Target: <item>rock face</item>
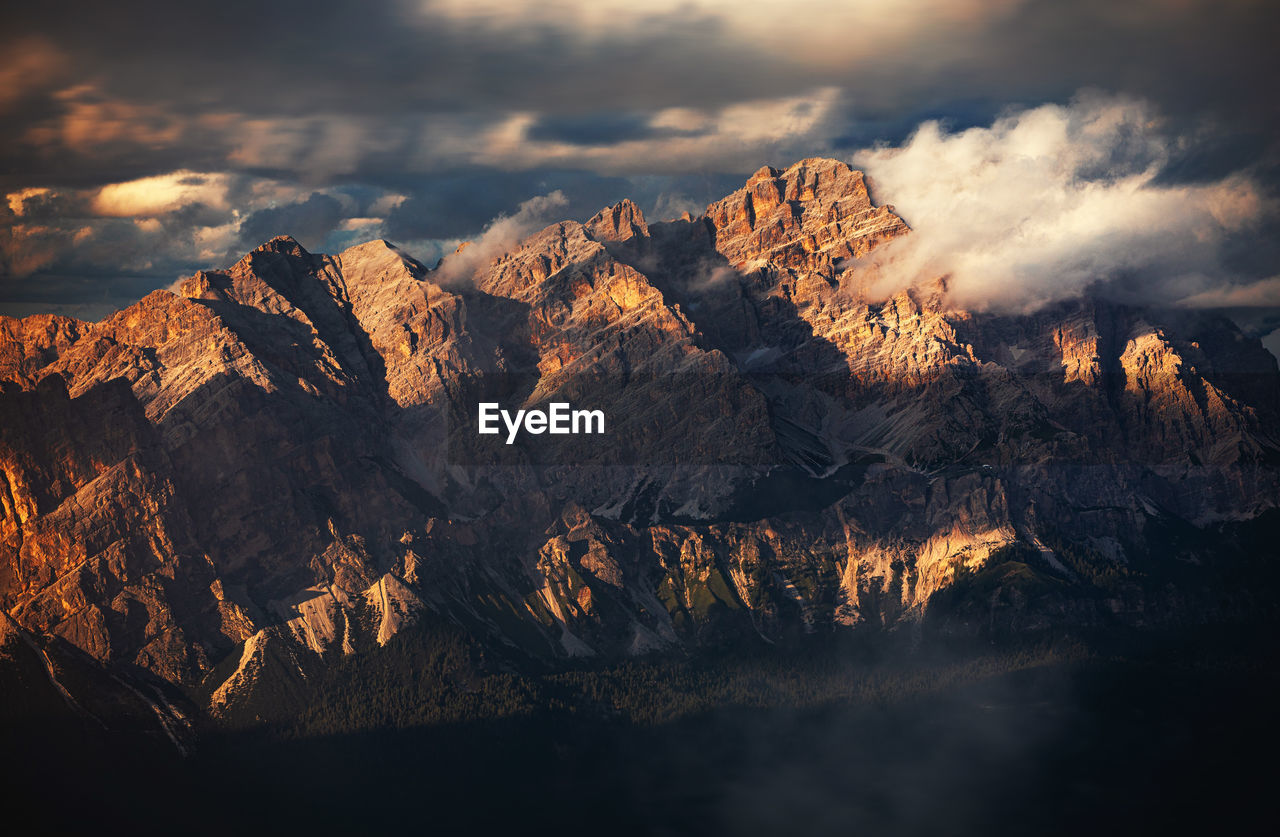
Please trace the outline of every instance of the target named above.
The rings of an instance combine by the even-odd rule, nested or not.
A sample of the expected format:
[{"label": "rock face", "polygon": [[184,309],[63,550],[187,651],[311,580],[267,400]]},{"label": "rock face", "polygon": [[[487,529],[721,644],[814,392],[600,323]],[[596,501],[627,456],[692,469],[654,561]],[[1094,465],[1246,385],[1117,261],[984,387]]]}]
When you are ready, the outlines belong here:
[{"label": "rock face", "polygon": [[[433,272],[384,241],[369,242],[334,256],[314,256],[289,237],[272,239],[227,270],[202,272],[96,324],[49,316],[0,320],[0,596],[14,627],[73,645],[105,664],[139,669],[200,694],[215,714],[235,713],[265,678],[287,692],[328,661],[385,642],[426,613],[463,624],[484,641],[534,656],[617,655],[802,631],[890,628],[918,621],[941,590],[1022,548],[1029,572],[1067,589],[1159,558],[1150,533],[1171,521],[1200,530],[1259,517],[1280,501],[1280,374],[1266,350],[1220,318],[1139,311],[1088,298],[1017,318],[950,310],[940,289],[913,289],[883,301],[863,298],[856,261],[878,244],[909,232],[891,208],[872,206],[862,174],[837,161],[809,159],[781,171],[765,167],[699,218],[650,223],[631,201],[535,233],[460,284],[437,285]],[[479,435],[476,404],[484,400],[516,411],[565,402],[606,415],[605,435]],[[1157,618],[1126,589],[1096,587],[1054,600],[1056,619]]]},{"label": "rock face", "polygon": [[833,159],[806,159],[781,172],[766,166],[754,173],[742,189],[708,207],[705,216],[715,229],[717,250],[736,268],[763,262],[784,268],[824,272],[834,263],[863,256],[876,245],[905,233],[908,227],[889,207],[873,207],[862,174]]}]

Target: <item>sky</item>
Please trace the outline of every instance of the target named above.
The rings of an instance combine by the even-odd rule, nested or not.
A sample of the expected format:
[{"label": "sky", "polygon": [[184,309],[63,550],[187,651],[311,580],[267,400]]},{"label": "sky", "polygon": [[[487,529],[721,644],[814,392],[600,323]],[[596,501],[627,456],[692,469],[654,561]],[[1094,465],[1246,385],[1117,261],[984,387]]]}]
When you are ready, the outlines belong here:
[{"label": "sky", "polygon": [[1032,307],[1103,284],[1135,302],[1222,309],[1280,349],[1280,97],[1275,96],[1280,9],[1262,0],[939,0],[762,2],[758,0],[453,0],[206,2],[42,0],[0,14],[0,314],[58,312],[97,318],[200,268],[222,267],[275,234],[292,234],[313,252],[331,252],[374,238],[390,239],[426,263],[515,219],[581,218],[626,196],[637,200],[652,221],[698,211],[764,164],[782,167],[807,156],[835,156],[867,171],[876,201],[894,204],[916,233],[878,257],[899,283],[934,272],[954,276],[957,299],[970,307]]}]

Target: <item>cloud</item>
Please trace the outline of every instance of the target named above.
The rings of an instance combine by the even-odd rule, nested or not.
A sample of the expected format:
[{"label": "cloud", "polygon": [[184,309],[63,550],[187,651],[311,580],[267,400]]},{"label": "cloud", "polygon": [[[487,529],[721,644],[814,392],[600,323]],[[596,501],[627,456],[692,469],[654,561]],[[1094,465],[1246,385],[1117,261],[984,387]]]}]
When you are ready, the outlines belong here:
[{"label": "cloud", "polygon": [[836,117],[842,98],[840,89],[828,87],[789,97],[750,100],[711,110],[687,108],[662,109],[643,119],[628,115],[624,132],[611,114],[601,118],[595,129],[588,129],[589,121],[551,128],[531,114],[515,113],[482,135],[473,150],[472,162],[497,167],[527,168],[548,167],[580,168],[598,172],[629,173],[654,172],[674,173],[757,168],[762,160],[780,161],[827,152],[841,125]]},{"label": "cloud", "polygon": [[6,201],[11,213],[16,216],[30,218],[46,216],[57,213],[57,206],[63,196],[51,189],[42,187],[30,187],[5,195]]},{"label": "cloud", "polygon": [[1187,297],[1179,301],[1182,306],[1196,308],[1280,308],[1280,276],[1275,276],[1245,284],[1213,288]]},{"label": "cloud", "polygon": [[[667,192],[660,217],[723,195],[762,164],[783,165],[813,154],[844,156],[882,140],[901,145],[920,123],[939,118],[947,135],[990,123],[1008,108],[1067,102],[1076,90],[1093,85],[1154,105],[1171,136],[1196,138],[1158,150],[1161,170],[1147,186],[1218,183],[1251,164],[1249,181],[1263,200],[1280,191],[1280,111],[1273,89],[1280,62],[1274,42],[1280,6],[1260,0],[903,0],[886,13],[882,0],[796,0],[784,13],[762,0],[558,0],[553,3],[443,0],[279,0],[268,15],[286,26],[264,25],[262,4],[245,0],[120,0],[107,15],[84,0],[7,8],[0,40],[0,193],[50,190],[21,200],[23,232],[6,231],[7,246],[31,254],[8,260],[49,280],[4,293],[78,293],[77,274],[137,289],[137,274],[123,265],[151,263],[155,275],[218,263],[244,220],[257,211],[306,203],[315,192],[341,202],[343,215],[321,243],[331,249],[362,232],[341,227],[346,218],[383,218],[381,233],[426,255],[533,196],[561,189],[569,218],[630,195],[648,210]],[[226,196],[184,194],[171,179],[175,171],[225,178]],[[142,237],[101,217],[145,217],[159,218],[164,230]],[[88,264],[89,243],[95,256],[123,253],[121,264]],[[1250,274],[1274,275],[1276,258]],[[51,236],[69,248],[35,246]],[[145,249],[124,255],[126,241]]]},{"label": "cloud", "polygon": [[43,225],[18,224],[0,227],[0,277],[25,277],[55,262],[60,252],[71,240],[67,232]]},{"label": "cloud", "polygon": [[27,313],[44,304],[50,310],[102,311],[126,306],[144,294],[200,269],[222,267],[235,261],[246,250],[279,233],[294,233],[309,248],[332,251],[377,237],[385,218],[375,213],[392,210],[405,197],[376,187],[347,186],[312,192],[294,183],[247,175],[181,170],[92,188],[66,189],[32,187],[8,193],[0,203],[0,312]]},{"label": "cloud", "polygon": [[688,284],[688,291],[695,293],[703,293],[721,287],[734,287],[740,278],[736,270],[725,265],[705,264]]},{"label": "cloud", "polygon": [[1100,285],[1113,294],[1133,301],[1171,303],[1200,294],[1227,293],[1221,289],[1242,280],[1226,265],[1226,247],[1236,235],[1247,234],[1271,209],[1258,184],[1242,172],[1201,183],[1166,183],[1159,177],[1173,149],[1189,140],[1168,134],[1166,124],[1150,104],[1122,97],[1083,94],[1066,106],[1048,105],[1011,112],[990,125],[952,133],[936,122],[926,122],[901,146],[872,148],[856,154],[853,163],[867,171],[876,199],[896,206],[914,233],[877,250],[854,271],[877,297],[909,285],[947,276],[950,301],[965,308],[1032,309]]},{"label": "cloud", "polygon": [[517,212],[509,216],[500,216],[492,221],[476,241],[468,243],[458,251],[446,257],[432,275],[432,280],[443,286],[454,287],[471,283],[476,271],[484,267],[493,259],[511,250],[523,238],[554,221],[556,215],[568,205],[568,200],[562,192],[556,190],[546,195],[535,197],[521,203]]},{"label": "cloud", "polygon": [[108,217],[154,216],[170,212],[195,204],[224,209],[228,207],[228,197],[233,184],[231,175],[200,173],[180,169],[166,174],[103,186],[91,203],[96,214]]},{"label": "cloud", "polygon": [[709,201],[697,202],[683,193],[665,191],[659,194],[653,205],[653,211],[646,214],[652,216],[651,220],[659,221],[676,219],[681,217],[686,213],[692,216],[700,215]]},{"label": "cloud", "polygon": [[0,62],[0,114],[4,114],[17,106],[20,102],[54,82],[65,72],[69,58],[45,38],[33,37],[10,44]]},{"label": "cloud", "polygon": [[[888,15],[872,0],[799,0],[780,15],[775,4],[759,2],[562,2],[552,3],[370,2],[355,10],[332,0],[277,5],[277,15],[292,22],[286,38],[259,22],[260,9],[244,0],[195,0],[179,9],[155,0],[122,0],[116,15],[77,14],[76,4],[36,4],[10,14],[11,41],[0,43],[0,78],[13,78],[15,94],[0,154],[10,164],[0,180],[5,190],[141,177],[179,169],[287,174],[317,189],[336,178],[446,170],[465,161],[502,168],[647,166],[648,172],[753,170],[729,128],[736,107],[755,133],[779,116],[761,103],[786,103],[836,89],[822,121],[789,120],[789,148],[841,139],[857,145],[905,130],[931,115],[984,119],[1011,102],[1061,101],[1082,85],[1106,86],[1154,101],[1167,113],[1196,119],[1203,111],[1231,116],[1232,129],[1272,131],[1280,120],[1268,83],[1280,66],[1270,38],[1280,10],[1250,0],[1136,0],[1120,9],[1104,0],[902,0]],[[573,151],[720,127],[705,145],[656,143],[581,155]],[[528,161],[495,159],[486,139],[501,145],[504,132],[542,145]]]},{"label": "cloud", "polygon": [[35,128],[28,138],[37,143],[59,142],[74,153],[90,153],[103,146],[118,145],[142,147],[170,146],[182,139],[186,129],[185,120],[155,105],[140,104],[104,96],[93,85],[83,84],[58,91],[54,96],[64,107],[61,119],[53,128],[43,125]]},{"label": "cloud", "polygon": [[[885,14],[884,0],[789,0],[782,15],[777,3],[764,0],[653,0],[639,5],[631,0],[562,0],[548,3],[543,0],[427,0],[418,5],[426,17],[509,31],[522,27],[573,29],[592,39],[615,37],[621,31],[659,27],[680,21],[717,20],[724,39],[753,44],[759,51],[819,65],[848,61],[869,49],[895,48],[929,30],[952,32],[971,30],[1025,5],[1024,0],[896,0],[892,14]],[[857,32],[864,45],[850,43],[849,32]]]},{"label": "cloud", "polygon": [[405,244],[416,241],[456,239],[476,236],[495,217],[516,212],[521,202],[554,190],[560,191],[568,201],[560,218],[584,219],[601,207],[627,197],[637,198],[637,185],[633,179],[568,170],[533,169],[524,171],[499,170],[474,166],[463,166],[449,172],[406,177],[394,181],[403,198],[387,208],[386,236]]},{"label": "cloud", "polygon": [[616,112],[606,111],[588,114],[548,115],[541,118],[526,130],[526,138],[530,141],[553,142],[584,146],[606,146],[633,140],[673,137],[700,133],[700,125],[684,129],[674,126],[659,124],[659,120],[642,113]]},{"label": "cloud", "polygon": [[[943,116],[960,125],[979,124],[1012,103],[1063,101],[1080,86],[1102,86],[1154,101],[1168,117],[1194,122],[1209,114],[1223,127],[1221,155],[1276,155],[1280,117],[1269,82],[1280,70],[1272,39],[1280,9],[1259,0],[1136,0],[1121,7],[1104,0],[902,0],[886,15],[880,0],[798,0],[780,15],[775,3],[723,0],[508,2],[369,2],[357,8],[330,0],[275,3],[273,14],[291,22],[286,36],[260,23],[262,9],[246,0],[193,0],[180,8],[155,0],[122,0],[107,17],[73,0],[12,9],[0,42],[0,78],[9,109],[0,145],[0,189],[93,187],[181,170],[234,173],[295,181],[308,193],[343,181],[378,182],[396,190],[395,179],[481,166],[503,171],[578,168],[609,175],[750,171],[762,164],[902,137],[923,119]],[[1189,159],[1181,171],[1197,172],[1203,163]]]},{"label": "cloud", "polygon": [[644,173],[676,174],[701,171],[754,170],[761,160],[811,155],[831,149],[831,141],[844,130],[842,92],[836,87],[822,87],[783,97],[755,97],[715,107],[680,107],[630,111],[604,110],[578,114],[545,113],[517,108],[441,114],[422,121],[400,113],[394,116],[365,115],[336,119],[332,116],[260,118],[237,123],[229,163],[257,171],[291,172],[308,183],[393,169],[402,177],[417,174],[441,174],[456,169],[505,171],[554,170],[587,171],[605,175]]}]

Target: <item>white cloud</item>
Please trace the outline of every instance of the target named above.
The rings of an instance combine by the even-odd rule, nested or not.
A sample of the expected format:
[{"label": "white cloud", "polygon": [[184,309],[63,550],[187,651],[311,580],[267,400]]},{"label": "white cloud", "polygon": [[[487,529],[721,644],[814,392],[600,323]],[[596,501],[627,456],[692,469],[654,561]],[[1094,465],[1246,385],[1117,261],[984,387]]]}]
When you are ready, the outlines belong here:
[{"label": "white cloud", "polygon": [[240,222],[238,218],[228,223],[215,226],[201,226],[193,229],[191,255],[212,267],[225,258],[234,248],[238,241],[238,234]]},{"label": "white cloud", "polygon": [[658,196],[655,202],[653,213],[653,220],[672,220],[680,217],[685,213],[696,217],[704,211],[706,205],[693,200],[684,194],[665,192]]},{"label": "white cloud", "polygon": [[470,282],[477,271],[485,266],[493,259],[511,250],[519,241],[555,220],[555,213],[569,204],[566,196],[558,190],[549,194],[532,198],[521,203],[516,213],[509,216],[499,216],[490,223],[479,238],[462,249],[446,257],[432,275],[432,280],[441,285],[450,286]]},{"label": "white cloud", "polygon": [[923,124],[903,146],[868,149],[854,156],[854,164],[868,172],[877,202],[894,204],[914,233],[879,249],[864,261],[859,277],[871,277],[871,295],[880,296],[910,284],[947,276],[950,299],[962,307],[1027,309],[1081,293],[1089,284],[1108,280],[1131,285],[1122,289],[1155,301],[1172,302],[1219,287],[1233,279],[1221,264],[1219,249],[1228,236],[1253,224],[1266,209],[1254,183],[1240,173],[1209,183],[1170,185],[1156,179],[1177,140],[1164,135],[1158,114],[1139,101],[1085,94],[1066,106],[1046,105],[1009,114],[989,126],[949,134],[936,121]]},{"label": "white cloud", "polygon": [[384,218],[393,210],[398,207],[408,199],[407,195],[396,193],[387,193],[377,199],[367,208],[370,215]]}]

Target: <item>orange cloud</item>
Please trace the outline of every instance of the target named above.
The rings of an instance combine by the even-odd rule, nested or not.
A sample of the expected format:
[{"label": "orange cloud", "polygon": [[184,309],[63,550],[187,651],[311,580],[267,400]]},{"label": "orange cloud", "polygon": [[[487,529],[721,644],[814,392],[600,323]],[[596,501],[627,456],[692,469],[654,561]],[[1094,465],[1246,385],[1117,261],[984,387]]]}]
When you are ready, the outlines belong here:
[{"label": "orange cloud", "polygon": [[227,208],[231,176],[224,174],[211,174],[180,170],[171,173],[108,185],[101,188],[92,202],[92,208],[97,214],[112,217],[142,217],[158,215],[195,203],[201,203],[218,209]]}]

